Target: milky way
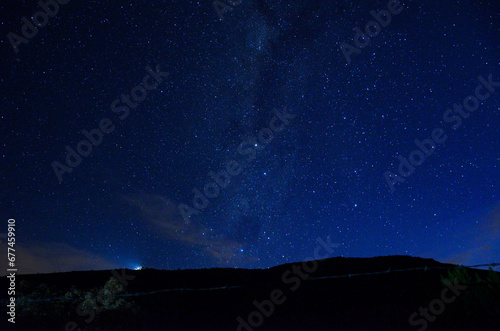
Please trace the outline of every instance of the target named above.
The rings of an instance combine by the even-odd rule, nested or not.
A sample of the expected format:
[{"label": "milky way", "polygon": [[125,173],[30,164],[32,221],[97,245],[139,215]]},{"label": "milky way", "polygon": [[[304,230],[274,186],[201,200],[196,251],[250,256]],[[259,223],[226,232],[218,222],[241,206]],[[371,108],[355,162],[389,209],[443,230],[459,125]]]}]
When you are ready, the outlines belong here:
[{"label": "milky way", "polygon": [[[2,35],[0,84],[2,148],[0,219],[16,218],[20,272],[52,271],[144,266],[157,268],[262,267],[303,260],[312,255],[319,237],[339,244],[331,256],[362,257],[385,255],[411,255],[464,264],[493,262],[500,254],[500,163],[499,159],[500,89],[500,7],[493,1],[404,1],[243,1],[224,12],[222,19],[211,1],[173,3],[140,1],[105,4],[69,1],[27,38],[22,26],[41,8],[35,1],[0,5]],[[474,94],[479,83],[482,95],[489,94],[474,111],[453,108]],[[428,143],[438,127],[447,141]],[[402,161],[414,171],[399,171]],[[460,128],[452,127],[460,116]]]}]

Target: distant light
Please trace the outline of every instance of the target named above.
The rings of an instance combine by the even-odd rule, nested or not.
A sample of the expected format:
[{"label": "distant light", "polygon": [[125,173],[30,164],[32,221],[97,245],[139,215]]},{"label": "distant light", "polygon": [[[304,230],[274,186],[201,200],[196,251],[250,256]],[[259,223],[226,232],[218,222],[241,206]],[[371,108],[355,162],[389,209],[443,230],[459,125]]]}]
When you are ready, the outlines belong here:
[{"label": "distant light", "polygon": [[141,270],[142,268],[142,266],[136,266],[136,268],[135,266],[133,270]]}]

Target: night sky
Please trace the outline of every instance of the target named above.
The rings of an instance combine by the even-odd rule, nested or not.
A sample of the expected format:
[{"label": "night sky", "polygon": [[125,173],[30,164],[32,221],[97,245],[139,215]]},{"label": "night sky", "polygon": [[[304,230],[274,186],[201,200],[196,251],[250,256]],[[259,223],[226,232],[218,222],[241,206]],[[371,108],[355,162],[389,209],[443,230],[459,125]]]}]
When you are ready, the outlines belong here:
[{"label": "night sky", "polygon": [[[34,1],[4,1],[0,6],[0,116],[1,148],[0,233],[7,232],[7,219],[15,218],[19,273],[145,267],[168,269],[223,267],[262,268],[312,258],[318,237],[339,245],[329,256],[366,257],[385,255],[410,255],[463,264],[500,262],[500,5],[497,1],[390,1],[244,0],[232,7],[222,1],[214,8],[212,1],[71,1],[48,8],[52,16],[37,15],[37,32],[23,27],[42,8]],[[368,26],[369,37],[360,35],[376,15],[382,24]],[[391,19],[377,12],[391,9]],[[8,246],[2,237],[2,251]]]}]

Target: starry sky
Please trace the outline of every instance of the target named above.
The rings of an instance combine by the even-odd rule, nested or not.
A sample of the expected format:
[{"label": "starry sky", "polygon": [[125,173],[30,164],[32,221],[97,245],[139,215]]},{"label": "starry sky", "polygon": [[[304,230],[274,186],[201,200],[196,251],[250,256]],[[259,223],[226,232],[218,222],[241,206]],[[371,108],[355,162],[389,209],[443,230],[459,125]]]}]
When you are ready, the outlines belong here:
[{"label": "starry sky", "polygon": [[[5,234],[9,217],[16,220],[19,273],[45,272],[143,266],[163,269],[225,267],[262,268],[311,258],[319,237],[339,245],[330,256],[367,257],[386,255],[410,255],[463,264],[500,262],[500,4],[493,0],[409,1],[393,4],[388,1],[250,0],[228,2],[196,1],[65,1],[47,9],[51,15],[34,15],[43,9],[34,1],[4,1],[0,6],[0,133],[0,218]],[[415,140],[432,139],[435,129],[442,142],[411,155],[417,165],[397,170],[417,147]],[[379,11],[389,9],[400,12],[378,17],[384,24],[364,29]],[[33,17],[38,23],[37,33],[25,26]],[[466,98],[475,109],[467,112],[462,106]],[[485,99],[474,105],[476,90]]]}]

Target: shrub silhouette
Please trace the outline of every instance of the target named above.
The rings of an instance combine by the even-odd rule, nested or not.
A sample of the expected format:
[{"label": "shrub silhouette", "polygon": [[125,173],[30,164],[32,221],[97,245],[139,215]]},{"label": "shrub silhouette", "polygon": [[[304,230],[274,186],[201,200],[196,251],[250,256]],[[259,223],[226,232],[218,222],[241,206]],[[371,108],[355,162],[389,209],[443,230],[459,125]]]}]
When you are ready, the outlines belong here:
[{"label": "shrub silhouette", "polygon": [[49,319],[58,319],[66,315],[70,306],[69,300],[53,299],[61,295],[61,293],[56,291],[55,287],[50,288],[45,284],[40,284],[36,287],[26,281],[21,281],[18,288],[18,294],[16,302],[19,320],[43,321]]},{"label": "shrub silhouette", "polygon": [[88,310],[92,309],[99,312],[104,311],[111,311],[118,310],[122,311],[132,308],[132,303],[128,301],[123,298],[117,296],[118,294],[122,294],[126,292],[124,285],[115,278],[111,277],[101,289],[93,289],[84,295],[84,301],[82,306],[82,310]]},{"label": "shrub silhouette", "polygon": [[77,320],[81,320],[83,313],[93,310],[97,319],[109,322],[114,321],[118,318],[123,317],[123,312],[133,312],[133,303],[119,295],[125,293],[125,286],[112,276],[101,289],[94,288],[87,291],[83,291],[73,286],[72,288],[63,295],[62,290],[56,291],[56,287],[49,288],[46,284],[40,284],[35,286],[25,280],[21,281],[18,287],[18,295],[16,301],[18,319],[22,324],[39,325],[45,325],[51,321]]},{"label": "shrub silhouette", "polygon": [[467,285],[467,289],[463,292],[457,301],[460,302],[468,317],[472,318],[473,317],[482,316],[485,318],[500,317],[500,307],[499,303],[500,293],[500,276],[490,266],[488,276],[484,279],[480,277],[477,270],[470,269],[463,267],[448,270],[448,276],[446,277],[441,276],[441,282],[445,287],[444,280],[446,279],[452,283],[457,280],[458,284]]}]

